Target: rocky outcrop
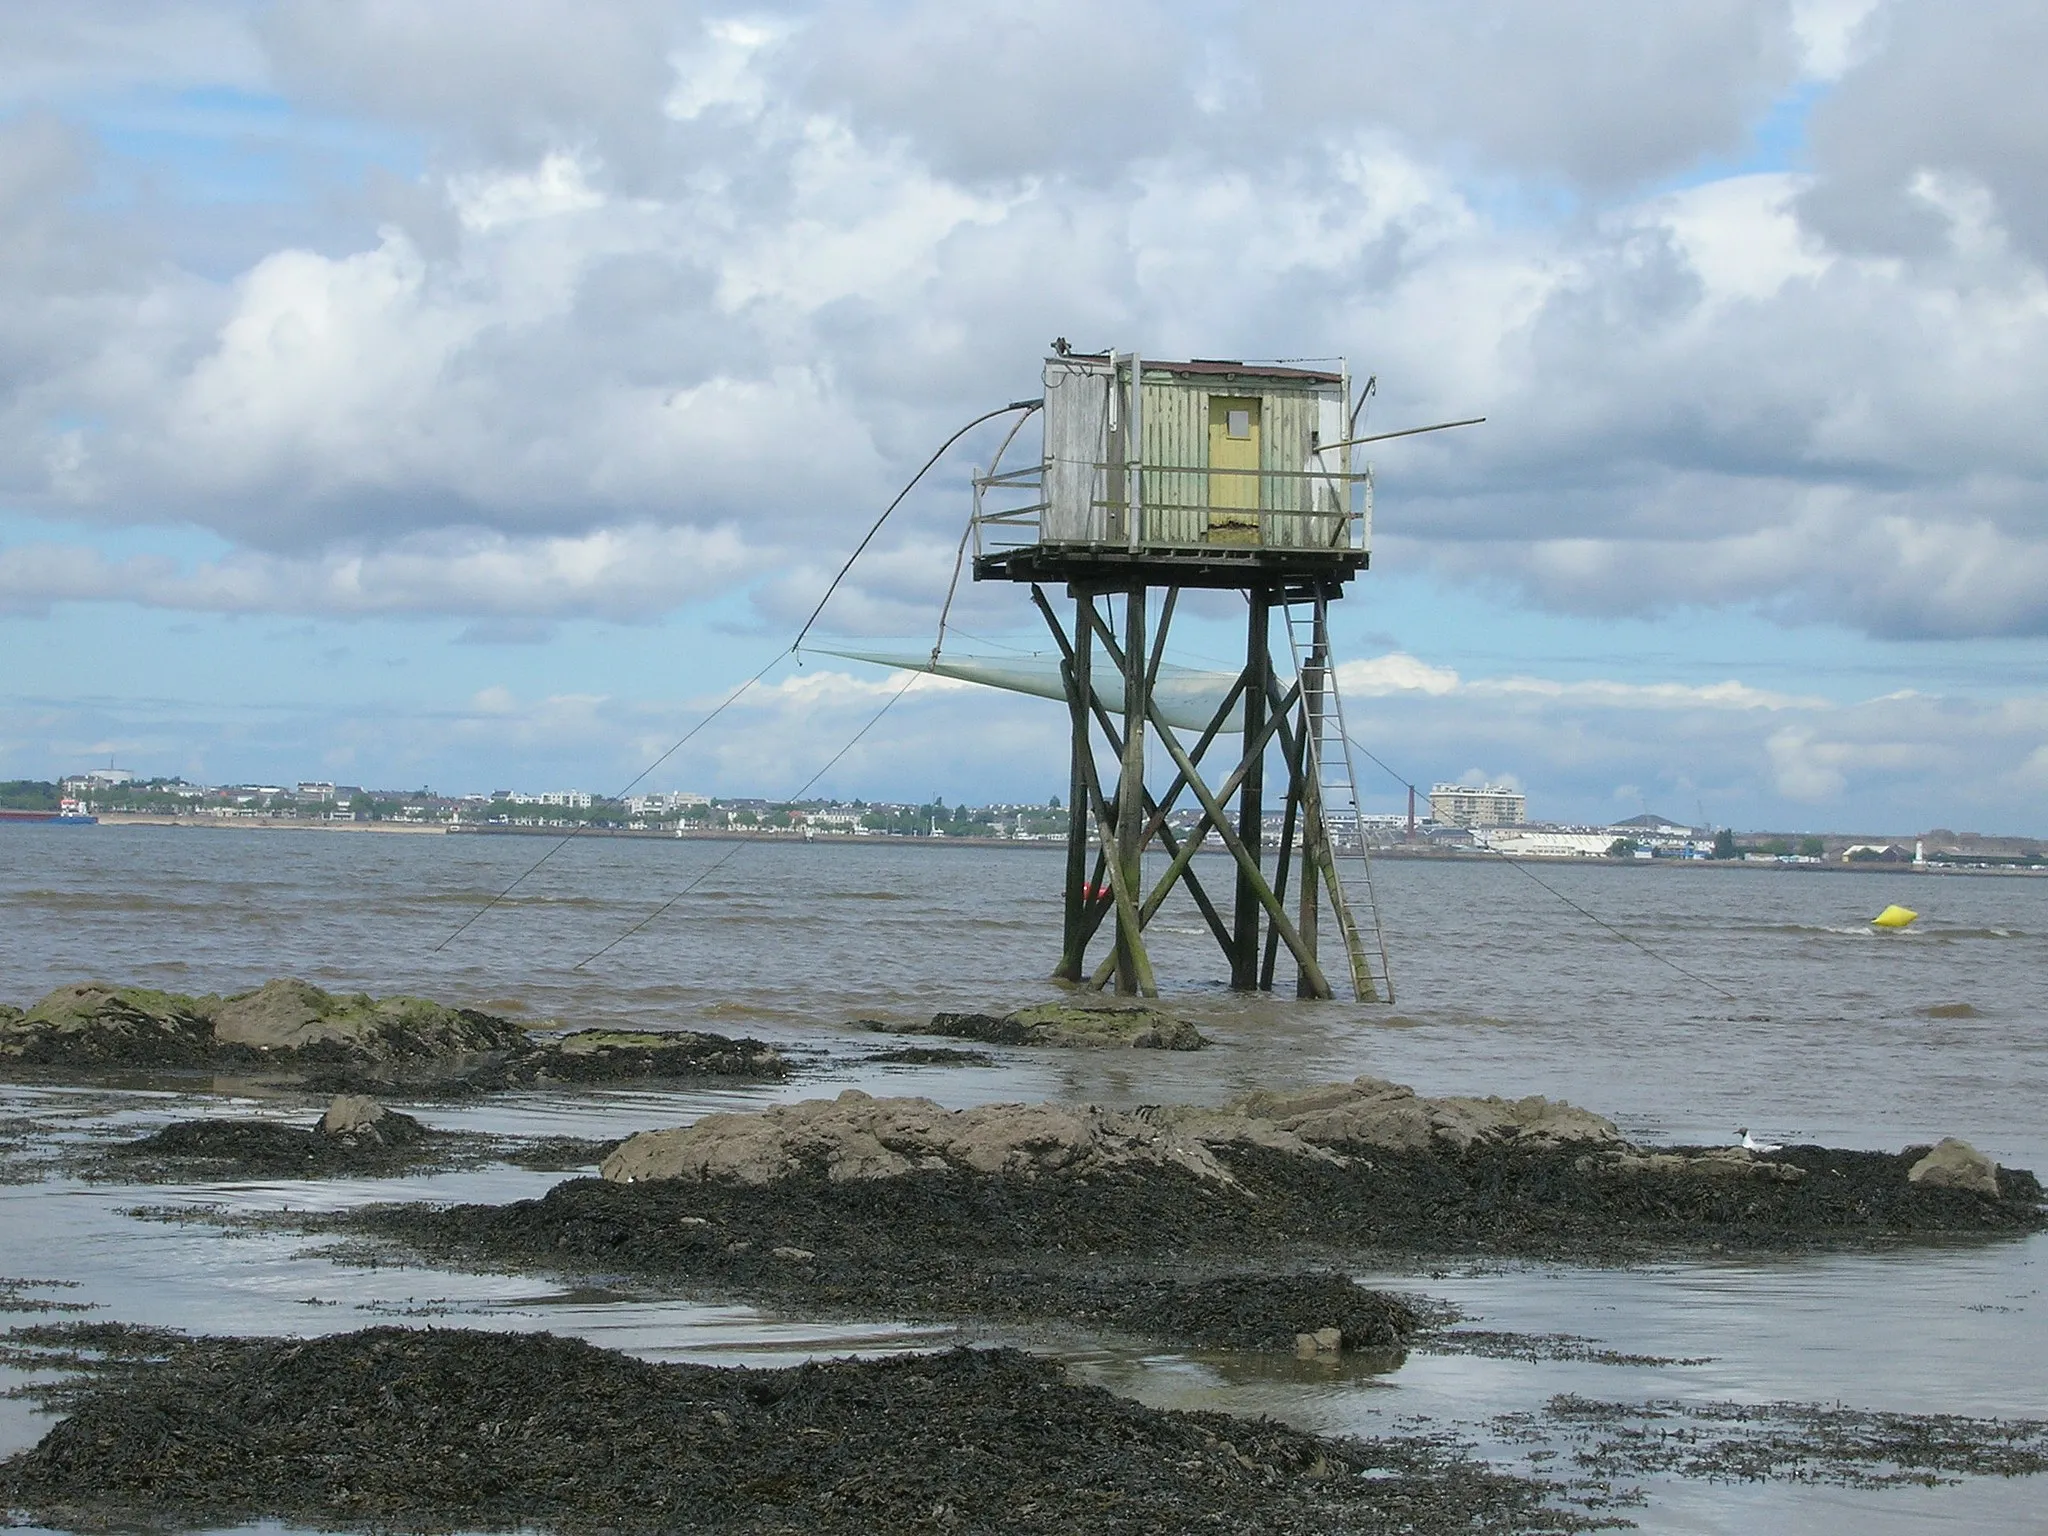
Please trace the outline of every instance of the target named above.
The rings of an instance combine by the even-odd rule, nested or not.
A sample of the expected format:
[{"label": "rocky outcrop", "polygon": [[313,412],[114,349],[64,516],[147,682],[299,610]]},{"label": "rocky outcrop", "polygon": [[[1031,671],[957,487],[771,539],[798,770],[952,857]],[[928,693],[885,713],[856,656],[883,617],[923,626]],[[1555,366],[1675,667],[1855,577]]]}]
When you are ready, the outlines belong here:
[{"label": "rocky outcrop", "polygon": [[244,995],[195,997],[91,981],[60,987],[14,1018],[0,1017],[0,1056],[37,1066],[166,1068],[242,1065],[267,1057],[362,1064],[451,1058],[480,1053],[525,1050],[530,1045],[524,1028],[494,1016],[418,998],[331,994],[306,982],[285,977]]},{"label": "rocky outcrop", "polygon": [[338,1095],[330,1103],[317,1128],[320,1134],[332,1137],[355,1136],[374,1130],[378,1123],[387,1117],[387,1111],[373,1099],[362,1095]]},{"label": "rocky outcrop", "polygon": [[818,1172],[834,1182],[886,1178],[917,1171],[953,1168],[989,1174],[1081,1176],[1116,1166],[1177,1164],[1214,1183],[1229,1184],[1232,1178],[1200,1140],[1148,1123],[1138,1114],[1086,1106],[998,1104],[951,1111],[925,1098],[877,1098],[849,1089],[833,1100],[811,1100],[754,1113],[708,1115],[687,1127],[640,1133],[623,1143],[602,1163],[602,1177],[618,1182],[676,1179],[760,1185],[805,1172]]},{"label": "rocky outcrop", "polygon": [[1619,1145],[1623,1139],[1612,1121],[1562,1102],[1534,1096],[1517,1099],[1457,1097],[1424,1098],[1406,1086],[1364,1075],[1348,1083],[1335,1083],[1294,1095],[1257,1091],[1228,1106],[1227,1113],[1264,1123],[1318,1147],[1411,1150],[1444,1147],[1462,1150],[1477,1143],[1509,1143],[1532,1148],[1574,1144]]},{"label": "rocky outcrop", "polygon": [[687,1031],[584,1031],[559,1039],[535,1039],[524,1026],[490,1013],[413,997],[331,993],[302,979],[279,978],[245,994],[194,997],[89,981],[59,988],[27,1010],[0,1009],[0,1064],[37,1072],[190,1069],[255,1073],[334,1091],[405,1084],[463,1091],[654,1077],[780,1077],[787,1070],[778,1052],[758,1041]]},{"label": "rocky outcrop", "polygon": [[1255,1094],[1220,1109],[1176,1105],[1117,1110],[1090,1105],[1000,1104],[952,1111],[924,1098],[875,1099],[857,1090],[753,1113],[709,1115],[687,1127],[640,1133],[619,1146],[602,1166],[603,1177],[620,1182],[672,1179],[763,1184],[801,1173],[819,1173],[836,1182],[951,1168],[982,1173],[1077,1176],[1118,1167],[1176,1165],[1219,1187],[1237,1183],[1215,1151],[1232,1145],[1254,1145],[1339,1165],[1372,1150],[1464,1149],[1482,1141],[1545,1149],[1568,1144],[1621,1145],[1618,1131],[1602,1117],[1543,1099],[1423,1099],[1401,1085],[1362,1077],[1300,1096]]},{"label": "rocky outcrop", "polygon": [[212,1008],[213,1038],[220,1045],[245,1047],[261,1052],[308,1051],[370,1061],[447,1057],[525,1049],[529,1043],[526,1030],[514,1022],[474,1010],[455,1008],[418,997],[400,996],[378,999],[364,994],[334,995],[297,978],[279,978],[253,992],[226,999]]},{"label": "rocky outcrop", "polygon": [[927,1023],[906,1025],[869,1021],[867,1027],[878,1031],[968,1039],[990,1044],[1060,1048],[1113,1047],[1196,1051],[1209,1043],[1190,1022],[1149,1006],[1083,1005],[1052,1001],[1001,1014],[941,1012]]},{"label": "rocky outcrop", "polygon": [[1959,1189],[1995,1198],[1999,1197],[1998,1164],[1965,1142],[1955,1138],[1945,1138],[1908,1169],[1907,1177],[1910,1182],[1935,1187]]},{"label": "rocky outcrop", "polygon": [[1795,1164],[1760,1158],[1739,1148],[1645,1153],[1625,1152],[1603,1161],[1589,1156],[1580,1158],[1577,1165],[1581,1173],[1603,1168],[1614,1173],[1680,1177],[1716,1181],[1744,1181],[1787,1184],[1798,1183],[1806,1177],[1806,1170]]},{"label": "rocky outcrop", "polygon": [[60,987],[11,1020],[0,1020],[0,1056],[32,1066],[137,1067],[180,1067],[204,1064],[212,1050],[211,1025],[204,1008],[211,1000],[97,982],[86,982]]}]

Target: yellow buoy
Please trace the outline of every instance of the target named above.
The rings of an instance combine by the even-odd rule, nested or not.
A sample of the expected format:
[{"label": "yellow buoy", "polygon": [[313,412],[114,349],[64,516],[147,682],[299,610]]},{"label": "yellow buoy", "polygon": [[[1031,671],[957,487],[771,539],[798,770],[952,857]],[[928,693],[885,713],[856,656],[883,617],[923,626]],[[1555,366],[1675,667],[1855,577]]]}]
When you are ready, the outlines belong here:
[{"label": "yellow buoy", "polygon": [[1888,906],[1871,921],[1874,926],[1889,929],[1904,929],[1916,921],[1919,913],[1895,904]]}]

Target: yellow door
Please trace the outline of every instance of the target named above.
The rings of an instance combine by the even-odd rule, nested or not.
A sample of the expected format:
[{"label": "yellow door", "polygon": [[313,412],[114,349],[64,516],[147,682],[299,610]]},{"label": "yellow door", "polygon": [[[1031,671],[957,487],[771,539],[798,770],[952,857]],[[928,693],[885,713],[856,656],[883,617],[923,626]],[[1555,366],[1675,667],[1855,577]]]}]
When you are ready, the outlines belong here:
[{"label": "yellow door", "polygon": [[[1208,445],[1210,470],[1257,471],[1260,467],[1260,402],[1259,398],[1211,396],[1209,403]],[[1210,473],[1208,541],[1214,543],[1253,544],[1260,543],[1260,479],[1256,473]]]}]

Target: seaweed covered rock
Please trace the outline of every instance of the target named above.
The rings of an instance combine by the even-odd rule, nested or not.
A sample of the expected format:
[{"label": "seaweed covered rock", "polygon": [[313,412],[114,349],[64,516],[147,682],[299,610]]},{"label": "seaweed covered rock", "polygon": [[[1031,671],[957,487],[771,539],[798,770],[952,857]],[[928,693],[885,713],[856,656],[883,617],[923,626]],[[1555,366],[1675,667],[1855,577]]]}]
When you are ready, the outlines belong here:
[{"label": "seaweed covered rock", "polygon": [[34,1076],[69,1070],[97,1073],[122,1070],[206,1070],[253,1074],[327,1092],[383,1091],[394,1087],[425,1092],[470,1093],[553,1082],[593,1082],[655,1077],[781,1077],[787,1069],[779,1053],[760,1041],[687,1031],[582,1031],[558,1040],[535,1039],[523,1025],[491,1013],[419,997],[332,993],[299,978],[277,978],[249,992],[201,998],[90,981],[59,988],[27,1010],[0,1009],[0,1064]]},{"label": "seaweed covered rock", "polygon": [[12,1019],[0,1019],[0,1056],[31,1066],[68,1067],[179,1067],[205,1064],[212,1052],[212,1031],[205,1000],[152,990],[91,981],[61,986]]},{"label": "seaweed covered rock", "polygon": [[998,1016],[975,1012],[941,1012],[927,1023],[903,1025],[870,1021],[868,1027],[880,1031],[968,1039],[990,1044],[1061,1048],[1094,1048],[1111,1047],[1197,1051],[1208,1043],[1192,1023],[1146,1005],[1086,1005],[1050,1001]]},{"label": "seaweed covered rock", "polygon": [[315,1339],[154,1340],[160,1360],[109,1365],[37,1446],[0,1464],[0,1502],[69,1528],[204,1527],[274,1519],[325,1529],[547,1529],[565,1533],[973,1531],[1125,1535],[1170,1530],[1496,1532],[1575,1529],[1545,1505],[1549,1485],[1495,1472],[1425,1441],[1320,1438],[1269,1420],[1154,1409],[1069,1380],[1058,1363],[1013,1350],[970,1350],[769,1370],[650,1362],[553,1335],[385,1327]]},{"label": "seaweed covered rock", "polygon": [[785,1075],[787,1066],[779,1052],[757,1040],[691,1031],[627,1031],[592,1029],[574,1032],[558,1040],[537,1045],[526,1074],[536,1081],[587,1082],[642,1077],[728,1076],[774,1078]]},{"label": "seaweed covered rock", "polygon": [[107,1149],[102,1174],[127,1180],[158,1181],[198,1178],[310,1178],[401,1173],[438,1158],[437,1134],[413,1117],[385,1109],[366,1097],[346,1096],[335,1100],[316,1127],[303,1127],[265,1119],[205,1119],[173,1123],[149,1135]]},{"label": "seaweed covered rock", "polygon": [[238,1046],[264,1053],[283,1051],[367,1061],[410,1060],[525,1049],[529,1041],[525,1029],[514,1022],[476,1010],[452,1007],[420,997],[398,996],[379,999],[363,994],[336,995],[296,978],[279,978],[250,993],[230,997],[211,1008],[213,1038],[220,1046]]},{"label": "seaweed covered rock", "polygon": [[1341,1273],[1313,1272],[1292,1274],[1229,1274],[1158,1288],[1133,1286],[1129,1308],[1114,1320],[1122,1326],[1178,1342],[1213,1348],[1273,1350],[1291,1348],[1302,1335],[1319,1336],[1323,1352],[1403,1349],[1423,1325],[1417,1310],[1400,1298],[1363,1287]]}]

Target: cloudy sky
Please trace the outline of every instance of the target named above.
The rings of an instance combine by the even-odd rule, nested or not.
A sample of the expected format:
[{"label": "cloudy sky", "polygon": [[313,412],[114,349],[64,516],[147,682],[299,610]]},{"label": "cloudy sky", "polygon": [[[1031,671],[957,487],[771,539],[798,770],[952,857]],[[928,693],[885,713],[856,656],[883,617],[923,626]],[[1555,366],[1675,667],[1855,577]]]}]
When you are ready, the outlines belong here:
[{"label": "cloudy sky", "polygon": [[[1375,427],[1485,414],[1487,426],[1378,449],[1376,559],[1335,622],[1357,733],[1407,777],[1511,779],[1542,816],[1600,819],[1651,810],[1749,827],[2048,831],[2048,167],[2048,9],[2004,0],[1729,0],[1375,3],[845,3],[736,9],[632,0],[347,0],[201,5],[0,6],[0,777],[54,775],[98,762],[209,781],[326,777],[391,786],[615,788],[780,649],[877,510],[946,434],[981,409],[1031,394],[1050,337],[1165,356],[1344,357],[1379,380]],[[1040,798],[1064,786],[1058,705],[924,683],[826,777],[825,789],[881,797]],[[882,671],[815,657],[784,668],[661,771],[654,787],[790,793],[896,686]],[[820,627],[843,642],[929,644],[982,435],[967,439],[856,570]],[[970,650],[1044,646],[1018,588],[971,588],[955,611]],[[1228,657],[1235,615],[1197,603],[1177,658],[1197,666]]]}]

